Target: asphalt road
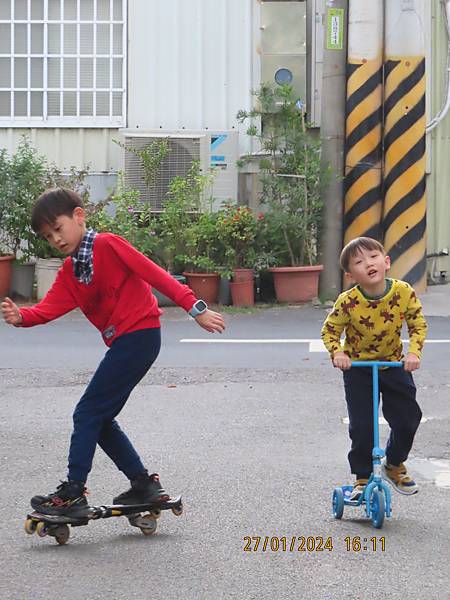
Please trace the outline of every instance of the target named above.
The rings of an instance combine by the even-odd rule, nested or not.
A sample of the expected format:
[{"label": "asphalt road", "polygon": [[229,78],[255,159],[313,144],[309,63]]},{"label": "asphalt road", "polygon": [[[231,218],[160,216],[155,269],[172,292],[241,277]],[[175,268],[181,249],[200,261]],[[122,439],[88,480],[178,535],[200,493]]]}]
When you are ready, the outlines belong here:
[{"label": "asphalt road", "polygon": [[[0,597],[17,600],[58,598],[91,600],[166,599],[360,599],[368,597],[448,599],[450,586],[450,490],[446,479],[450,455],[450,378],[447,368],[450,344],[427,344],[423,364],[415,379],[424,416],[411,456],[411,469],[421,488],[415,497],[393,496],[393,515],[380,531],[372,528],[360,509],[347,509],[341,522],[331,516],[331,494],[334,486],[351,482],[346,459],[348,448],[345,404],[340,373],[331,367],[325,353],[311,352],[309,343],[202,343],[179,340],[220,339],[204,333],[178,309],[169,309],[164,318],[164,346],[158,361],[130,399],[119,419],[152,470],[160,472],[163,485],[172,493],[183,493],[187,512],[180,518],[164,513],[154,536],[146,538],[123,518],[92,522],[86,527],[73,529],[69,545],[58,547],[52,539],[26,535],[22,528],[31,495],[51,491],[64,475],[73,407],[104,351],[99,335],[77,312],[47,326],[24,331],[0,324],[0,364],[2,417],[0,424],[2,500]],[[317,339],[325,312],[314,308],[262,309],[253,314],[228,314],[224,340]],[[128,484],[99,451],[89,482],[91,504],[104,504]],[[430,339],[450,339],[450,327],[446,318],[430,318]],[[256,550],[254,538],[260,536],[262,541]],[[381,425],[382,438],[386,435],[386,425]]]}]

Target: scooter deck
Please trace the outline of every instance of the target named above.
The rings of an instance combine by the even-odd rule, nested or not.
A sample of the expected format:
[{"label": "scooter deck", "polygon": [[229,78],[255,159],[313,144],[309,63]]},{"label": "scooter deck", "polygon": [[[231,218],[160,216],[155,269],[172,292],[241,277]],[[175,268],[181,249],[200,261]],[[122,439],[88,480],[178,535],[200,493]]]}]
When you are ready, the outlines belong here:
[{"label": "scooter deck", "polygon": [[126,516],[130,525],[139,529],[146,536],[154,534],[157,528],[157,523],[162,511],[171,510],[175,516],[180,517],[184,511],[181,496],[162,502],[156,502],[137,505],[106,505],[89,507],[83,512],[73,515],[49,515],[36,511],[28,513],[24,526],[25,532],[29,534],[36,533],[40,538],[48,536],[55,538],[59,545],[66,544],[70,536],[70,526],[74,527],[86,525],[92,520],[116,517]]},{"label": "scooter deck", "polygon": [[88,507],[85,512],[80,513],[76,515],[50,515],[35,511],[28,513],[26,518],[54,525],[66,525],[79,526],[88,524],[89,521],[98,519],[115,517],[136,515],[143,512],[147,512],[169,510],[182,511],[182,500],[181,495],[166,501],[141,504],[137,505],[105,505]]}]

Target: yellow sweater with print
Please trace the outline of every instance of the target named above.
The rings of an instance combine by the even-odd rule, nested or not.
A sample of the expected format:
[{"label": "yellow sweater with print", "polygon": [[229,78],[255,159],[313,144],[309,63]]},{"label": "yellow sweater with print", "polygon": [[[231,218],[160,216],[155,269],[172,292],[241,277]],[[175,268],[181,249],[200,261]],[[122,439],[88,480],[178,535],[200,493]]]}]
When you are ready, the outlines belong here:
[{"label": "yellow sweater with print", "polygon": [[[335,302],[334,308],[325,321],[321,333],[322,339],[331,356],[338,351],[343,351],[352,359],[358,360],[399,361],[403,358],[403,348],[401,340],[402,323],[406,321],[410,340],[408,352],[420,358],[427,330],[427,326],[423,313],[421,304],[412,287],[406,282],[393,279],[391,287],[383,297],[374,300],[366,298],[357,285],[342,293]],[[345,332],[344,346],[341,345],[341,332]]]}]

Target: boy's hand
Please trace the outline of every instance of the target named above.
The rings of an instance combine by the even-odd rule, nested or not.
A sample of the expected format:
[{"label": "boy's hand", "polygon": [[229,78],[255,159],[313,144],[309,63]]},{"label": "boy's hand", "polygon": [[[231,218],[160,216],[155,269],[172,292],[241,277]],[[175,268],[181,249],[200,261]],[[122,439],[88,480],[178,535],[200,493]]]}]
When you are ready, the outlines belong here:
[{"label": "boy's hand", "polygon": [[403,360],[404,364],[404,369],[407,371],[411,372],[416,370],[420,368],[420,359],[414,354],[410,353],[409,352]]},{"label": "boy's hand", "polygon": [[204,329],[212,333],[216,332],[221,334],[225,328],[225,324],[223,318],[220,313],[215,312],[208,309],[204,312],[196,317],[195,316],[195,321]]},{"label": "boy's hand", "polygon": [[18,307],[10,298],[6,297],[5,298],[1,305],[2,316],[6,323],[13,325],[20,325],[22,322],[22,317]]},{"label": "boy's hand", "polygon": [[346,354],[344,352],[340,351],[341,352],[335,352],[332,360],[334,367],[339,368],[342,370],[347,370],[351,368],[351,361],[350,357]]}]

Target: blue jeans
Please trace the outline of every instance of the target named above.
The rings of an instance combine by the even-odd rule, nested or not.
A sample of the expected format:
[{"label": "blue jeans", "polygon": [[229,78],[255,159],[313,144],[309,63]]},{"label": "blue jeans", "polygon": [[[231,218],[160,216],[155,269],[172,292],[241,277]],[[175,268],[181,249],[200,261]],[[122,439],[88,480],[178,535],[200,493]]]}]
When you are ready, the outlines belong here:
[{"label": "blue jeans", "polygon": [[159,354],[161,343],[160,328],[153,328],[136,331],[122,336],[116,339],[106,353],[74,411],[73,418],[74,427],[71,439],[68,462],[68,479],[85,482],[91,469],[97,443],[124,474],[131,480],[146,469],[130,441],[115,419],[125,404],[131,392],[147,372]]}]

